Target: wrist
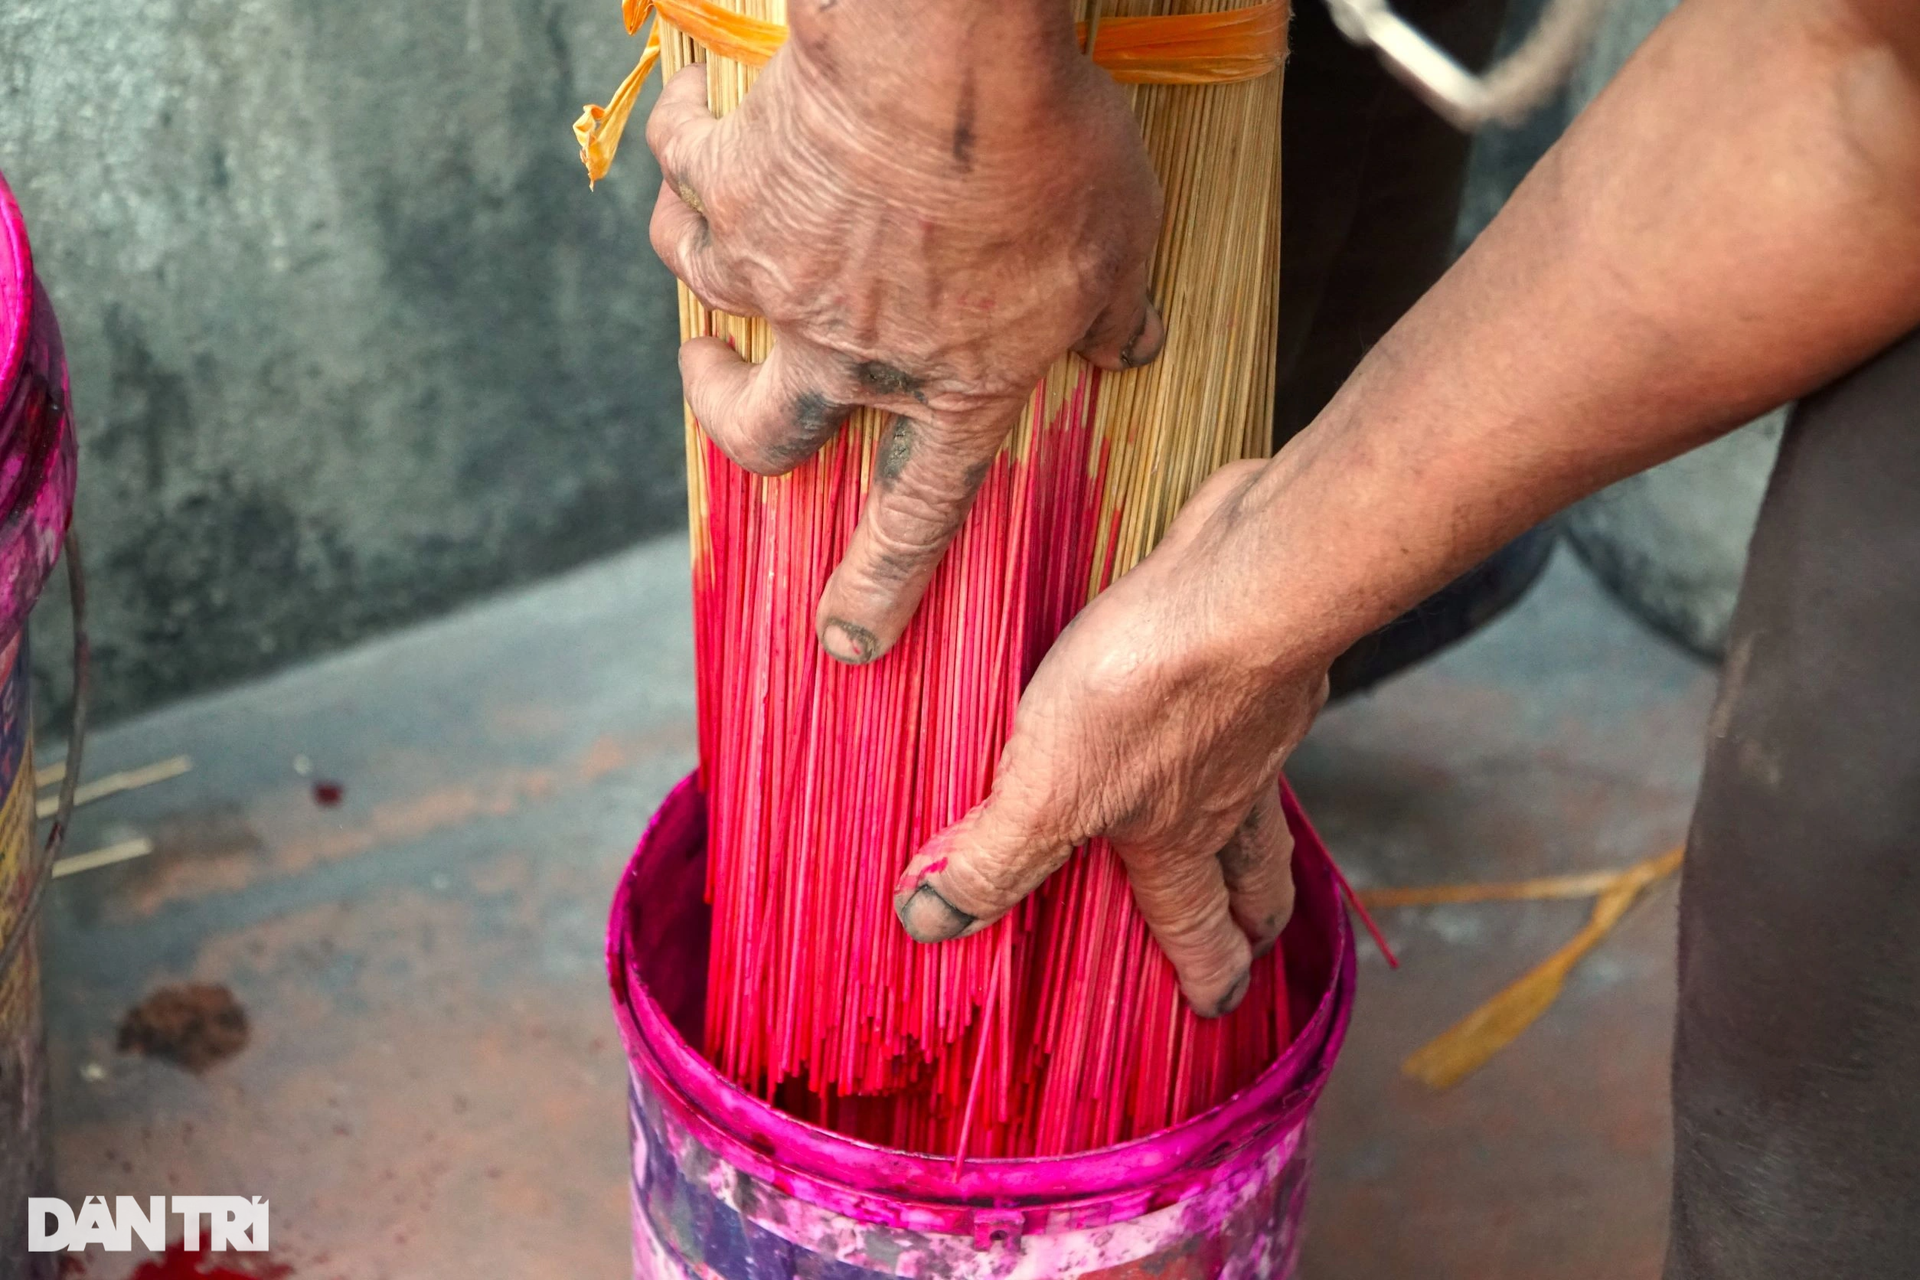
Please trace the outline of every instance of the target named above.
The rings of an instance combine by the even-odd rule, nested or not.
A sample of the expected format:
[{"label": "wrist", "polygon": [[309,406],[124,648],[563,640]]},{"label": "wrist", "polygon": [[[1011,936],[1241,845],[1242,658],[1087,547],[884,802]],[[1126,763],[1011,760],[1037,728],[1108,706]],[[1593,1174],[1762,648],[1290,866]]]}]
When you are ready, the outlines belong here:
[{"label": "wrist", "polygon": [[1314,559],[1296,552],[1287,488],[1274,484],[1276,461],[1233,463],[1216,473],[1187,504],[1157,550],[1115,585],[1159,620],[1149,632],[1178,638],[1159,652],[1169,681],[1226,679],[1239,687],[1273,689],[1320,677],[1349,643],[1336,612],[1325,604],[1340,597],[1335,583]]},{"label": "wrist", "polygon": [[1397,556],[1378,536],[1386,524],[1368,510],[1366,495],[1345,482],[1323,439],[1301,438],[1302,448],[1289,447],[1255,471],[1209,521],[1207,592],[1196,613],[1207,620],[1210,648],[1244,666],[1266,671],[1270,679],[1286,681],[1323,673],[1342,652],[1425,596],[1407,571],[1411,557]]}]

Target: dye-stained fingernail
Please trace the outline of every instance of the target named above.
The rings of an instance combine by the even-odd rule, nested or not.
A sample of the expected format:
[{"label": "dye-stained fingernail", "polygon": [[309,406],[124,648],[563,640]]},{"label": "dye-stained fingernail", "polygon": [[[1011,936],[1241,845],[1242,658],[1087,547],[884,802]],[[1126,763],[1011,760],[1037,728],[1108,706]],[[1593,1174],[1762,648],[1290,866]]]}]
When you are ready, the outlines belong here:
[{"label": "dye-stained fingernail", "polygon": [[1215,1007],[1211,1016],[1216,1017],[1223,1017],[1233,1012],[1243,1000],[1250,986],[1250,970],[1242,970],[1239,976]]},{"label": "dye-stained fingernail", "polygon": [[896,903],[896,914],[907,933],[918,942],[931,943],[946,941],[959,936],[975,925],[977,918],[954,907],[930,885],[923,884],[910,895]]},{"label": "dye-stained fingernail", "polygon": [[914,858],[896,882],[891,895],[897,901],[914,891],[927,878],[945,869],[949,860],[945,855],[929,856],[926,852]]},{"label": "dye-stained fingernail", "polygon": [[872,632],[861,626],[836,618],[828,621],[821,631],[821,643],[831,656],[844,663],[855,665],[863,664],[871,660],[877,649],[877,641]]}]

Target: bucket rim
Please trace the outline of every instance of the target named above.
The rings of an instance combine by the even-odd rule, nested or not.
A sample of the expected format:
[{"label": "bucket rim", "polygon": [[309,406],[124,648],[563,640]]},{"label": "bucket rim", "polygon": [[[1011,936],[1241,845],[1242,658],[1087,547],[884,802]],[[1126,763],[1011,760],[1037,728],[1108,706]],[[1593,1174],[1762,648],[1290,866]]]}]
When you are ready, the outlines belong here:
[{"label": "bucket rim", "polygon": [[841,1211],[882,1223],[960,1221],[980,1207],[1045,1206],[1054,1211],[1125,1201],[1121,1214],[1183,1201],[1303,1129],[1347,1031],[1356,979],[1355,940],[1321,843],[1287,794],[1296,834],[1297,923],[1331,952],[1312,1012],[1286,1050],[1246,1088],[1183,1123],[1129,1142],[1064,1156],[968,1158],[957,1175],[953,1158],[895,1150],[837,1133],[793,1117],[733,1084],[682,1036],[631,963],[627,946],[640,861],[662,840],[705,840],[704,800],[695,773],[680,781],[657,810],[620,880],[611,911],[607,944],[608,976],[631,1075],[641,1074],[695,1136],[727,1162],[782,1189],[831,1200]]},{"label": "bucket rim", "polygon": [[34,309],[35,295],[33,261],[23,215],[4,174],[0,172],[0,404],[7,403],[24,365]]}]

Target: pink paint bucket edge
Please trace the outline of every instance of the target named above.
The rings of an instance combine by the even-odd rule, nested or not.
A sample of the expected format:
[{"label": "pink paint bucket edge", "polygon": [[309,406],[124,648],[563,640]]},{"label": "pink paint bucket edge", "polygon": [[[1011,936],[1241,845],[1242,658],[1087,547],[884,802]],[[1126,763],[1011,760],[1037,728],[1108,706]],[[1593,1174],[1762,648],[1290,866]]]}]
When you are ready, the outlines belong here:
[{"label": "pink paint bucket edge", "polygon": [[839,1135],[788,1116],[730,1083],[681,1035],[639,971],[634,927],[673,859],[687,865],[705,848],[704,801],[691,774],[670,792],[642,837],[615,894],[607,939],[608,978],[631,1073],[714,1155],[793,1196],[877,1226],[960,1234],[971,1230],[975,1211],[985,1206],[1043,1210],[1034,1226],[1078,1229],[1127,1220],[1154,1209],[1185,1202],[1257,1163],[1276,1147],[1298,1145],[1348,1028],[1356,978],[1354,939],[1327,855],[1289,792],[1284,799],[1296,839],[1297,910],[1283,941],[1299,1030],[1289,1048],[1253,1084],[1210,1111],[1148,1138],[1067,1157],[969,1160],[957,1177],[951,1159],[890,1150]]}]

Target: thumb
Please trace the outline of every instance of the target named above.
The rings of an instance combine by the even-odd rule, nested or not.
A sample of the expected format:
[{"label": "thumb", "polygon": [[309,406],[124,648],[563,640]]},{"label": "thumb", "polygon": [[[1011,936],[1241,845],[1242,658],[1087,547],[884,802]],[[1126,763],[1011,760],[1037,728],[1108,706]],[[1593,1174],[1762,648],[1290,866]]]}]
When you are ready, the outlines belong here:
[{"label": "thumb", "polygon": [[957,822],[930,839],[910,862],[892,890],[894,910],[906,932],[918,942],[933,943],[964,937],[988,927],[1024,899],[1066,861],[1075,842],[1056,833],[1042,811],[1002,792],[997,782],[996,791]]},{"label": "thumb", "polygon": [[1159,311],[1148,294],[1144,268],[1139,272],[1130,274],[1075,350],[1091,363],[1110,371],[1130,369],[1149,363],[1158,357],[1166,342],[1167,330]]}]

